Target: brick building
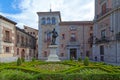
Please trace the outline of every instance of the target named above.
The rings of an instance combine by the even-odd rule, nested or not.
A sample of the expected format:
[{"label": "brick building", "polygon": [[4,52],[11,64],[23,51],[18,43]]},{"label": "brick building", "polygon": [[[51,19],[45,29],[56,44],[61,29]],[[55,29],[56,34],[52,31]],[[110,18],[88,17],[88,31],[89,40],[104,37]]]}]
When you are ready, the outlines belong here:
[{"label": "brick building", "polygon": [[58,11],[53,11],[55,12],[49,11],[51,12],[37,12],[39,21],[38,26],[39,31],[38,36],[39,40],[38,38],[38,59],[46,60],[50,53],[50,52],[49,48],[48,48],[51,43],[51,34],[50,34],[54,27],[58,33],[59,36],[58,37],[56,41],[57,46],[58,44],[57,54],[61,60],[69,60],[71,58],[78,59],[79,57],[81,58],[85,58],[87,56],[91,58],[92,58],[92,32],[93,22],[91,21],[69,21],[65,22],[61,20],[60,12]]},{"label": "brick building", "polygon": [[15,35],[16,35],[15,32],[15,28],[16,30],[15,26],[17,23],[13,21],[8,19],[5,17],[1,15],[0,16],[0,60],[1,62],[6,61],[13,61],[17,59],[18,58],[14,57],[15,51],[15,38],[16,40]]},{"label": "brick building", "polygon": [[120,31],[120,0],[95,0],[95,12],[94,27],[93,32],[94,30],[94,34],[93,38],[94,36],[93,52],[93,59],[97,61],[114,62],[119,63],[120,61],[120,33],[119,35]]},{"label": "brick building", "polygon": [[36,48],[35,50],[36,44],[35,45],[36,41],[35,37],[29,34],[22,29],[21,29],[17,27],[16,28],[16,43],[15,54],[16,52],[15,56],[17,56],[21,58],[23,58],[27,60],[31,60],[34,56],[35,58],[35,52]]}]

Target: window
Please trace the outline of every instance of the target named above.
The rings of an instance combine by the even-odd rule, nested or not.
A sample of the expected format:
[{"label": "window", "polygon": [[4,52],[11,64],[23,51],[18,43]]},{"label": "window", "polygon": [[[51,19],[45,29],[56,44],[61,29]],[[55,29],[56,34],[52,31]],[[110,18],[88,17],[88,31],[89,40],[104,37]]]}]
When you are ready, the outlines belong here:
[{"label": "window", "polygon": [[17,35],[17,43],[19,43],[19,35]]},{"label": "window", "polygon": [[71,37],[70,41],[72,42],[75,42],[76,41],[76,37],[75,33],[73,33],[72,32]]},{"label": "window", "polygon": [[17,55],[19,55],[19,47],[17,50]]},{"label": "window", "polygon": [[47,57],[47,51],[44,51],[44,57]]},{"label": "window", "polygon": [[47,20],[47,24],[51,24],[50,19],[48,16]]},{"label": "window", "polygon": [[76,27],[74,26],[70,26],[70,30],[72,31],[75,31],[76,29]]},{"label": "window", "polygon": [[62,39],[65,39],[65,34],[62,34]]},{"label": "window", "polygon": [[61,48],[65,47],[63,46],[65,45],[61,44]]},{"label": "window", "polygon": [[61,57],[64,57],[64,53],[61,53]]},{"label": "window", "polygon": [[28,42],[28,38],[26,38],[26,47],[28,44],[27,45]]},{"label": "window", "polygon": [[93,29],[92,25],[90,28],[91,32]]},{"label": "window", "polygon": [[102,14],[105,14],[106,12],[106,4],[105,2],[102,6]]},{"label": "window", "polygon": [[102,30],[101,33],[101,38],[105,38],[105,30]]},{"label": "window", "polygon": [[53,25],[56,24],[56,20],[55,17],[52,17],[52,23]]},{"label": "window", "polygon": [[10,42],[10,31],[5,31],[5,41]]},{"label": "window", "polygon": [[104,46],[100,46],[100,55],[104,55]]},{"label": "window", "polygon": [[24,38],[25,37],[21,36],[21,41],[22,45],[24,42]]},{"label": "window", "polygon": [[6,52],[9,52],[9,47],[6,47]]},{"label": "window", "polygon": [[45,18],[42,18],[42,20],[41,24],[44,25],[46,24]]},{"label": "window", "polygon": [[35,34],[35,32],[32,33]]}]

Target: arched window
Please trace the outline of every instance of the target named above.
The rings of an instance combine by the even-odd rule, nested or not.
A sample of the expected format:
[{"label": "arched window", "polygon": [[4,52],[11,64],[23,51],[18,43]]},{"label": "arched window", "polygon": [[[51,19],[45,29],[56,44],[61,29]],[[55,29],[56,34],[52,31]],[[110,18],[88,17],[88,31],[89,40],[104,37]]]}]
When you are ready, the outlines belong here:
[{"label": "arched window", "polygon": [[50,19],[48,16],[47,20],[47,24],[51,24]]},{"label": "arched window", "polygon": [[45,18],[42,18],[41,22],[42,20],[41,24],[44,25],[46,24],[46,22]]},{"label": "arched window", "polygon": [[56,20],[55,17],[52,17],[52,24],[56,24]]}]

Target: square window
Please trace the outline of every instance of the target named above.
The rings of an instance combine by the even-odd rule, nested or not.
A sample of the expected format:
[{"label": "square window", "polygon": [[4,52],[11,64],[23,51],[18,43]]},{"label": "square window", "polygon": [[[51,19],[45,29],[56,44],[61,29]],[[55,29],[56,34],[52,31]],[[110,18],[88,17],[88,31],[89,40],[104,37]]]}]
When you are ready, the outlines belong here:
[{"label": "square window", "polygon": [[9,47],[6,47],[6,52],[9,52]]}]

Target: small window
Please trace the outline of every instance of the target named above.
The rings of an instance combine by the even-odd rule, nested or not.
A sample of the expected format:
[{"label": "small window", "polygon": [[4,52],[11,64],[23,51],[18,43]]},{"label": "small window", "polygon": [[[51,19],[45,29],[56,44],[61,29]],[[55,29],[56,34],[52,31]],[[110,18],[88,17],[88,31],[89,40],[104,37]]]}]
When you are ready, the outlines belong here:
[{"label": "small window", "polygon": [[76,27],[74,26],[70,26],[70,30],[72,31],[75,31],[76,29]]},{"label": "small window", "polygon": [[106,7],[107,7],[105,2],[102,6],[102,14],[105,14],[106,12]]},{"label": "small window", "polygon": [[62,39],[65,39],[65,34],[62,34]]},{"label": "small window", "polygon": [[63,46],[65,45],[61,44],[61,48],[65,47]]},{"label": "small window", "polygon": [[17,55],[19,55],[19,47],[17,50]]},{"label": "small window", "polygon": [[41,24],[44,25],[46,24],[46,22],[45,18],[42,18],[41,22],[42,20]]},{"label": "small window", "polygon": [[48,16],[47,20],[47,24],[51,24],[50,19]]},{"label": "small window", "polygon": [[17,43],[19,43],[19,35],[17,35]]},{"label": "small window", "polygon": [[64,57],[64,53],[61,53],[61,57]]},{"label": "small window", "polygon": [[92,25],[90,28],[91,32],[93,29]]},{"label": "small window", "polygon": [[102,30],[101,33],[101,38],[105,38],[105,30]]},{"label": "small window", "polygon": [[5,31],[5,41],[10,42],[10,31]]},{"label": "small window", "polygon": [[32,33],[35,34],[35,32]]},{"label": "small window", "polygon": [[52,17],[52,23],[53,25],[56,24],[56,20],[55,17]]},{"label": "small window", "polygon": [[9,52],[9,47],[6,47],[6,52]]},{"label": "small window", "polygon": [[76,37],[75,33],[72,33],[71,36],[70,40],[71,42],[75,42],[76,41]]},{"label": "small window", "polygon": [[47,57],[47,51],[44,51],[44,57]]}]

